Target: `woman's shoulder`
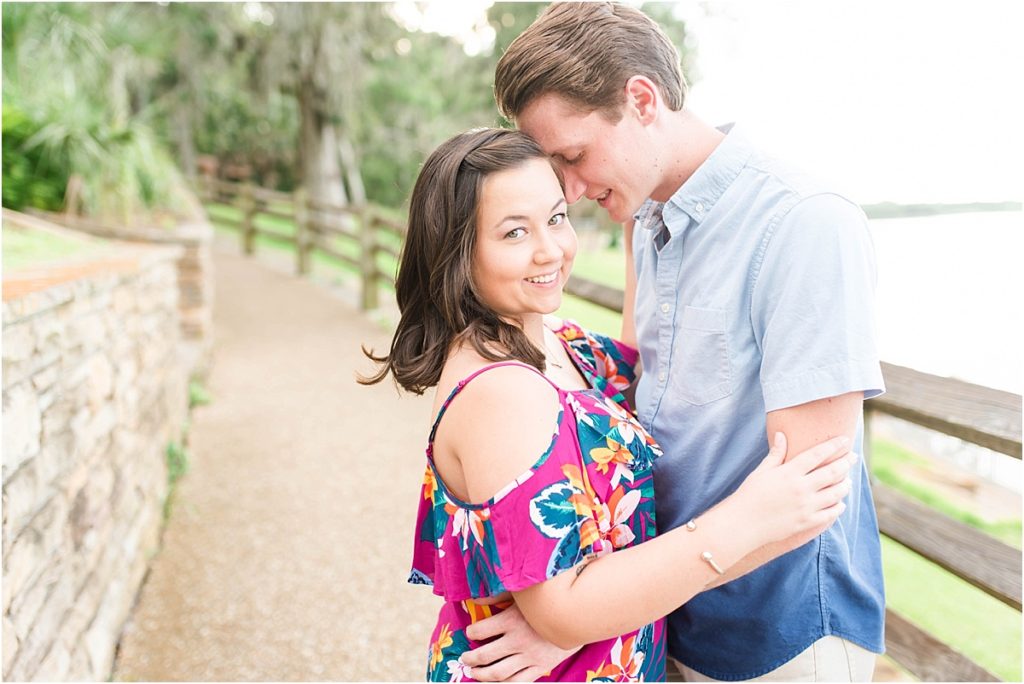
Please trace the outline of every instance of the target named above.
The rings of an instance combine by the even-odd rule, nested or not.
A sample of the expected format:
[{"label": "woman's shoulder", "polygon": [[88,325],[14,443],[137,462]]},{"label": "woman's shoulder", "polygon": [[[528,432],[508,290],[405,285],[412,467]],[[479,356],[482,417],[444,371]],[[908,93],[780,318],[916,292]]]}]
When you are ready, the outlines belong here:
[{"label": "woman's shoulder", "polygon": [[560,392],[538,371],[518,362],[494,363],[469,361],[452,364],[452,379],[446,379],[447,391],[443,417],[438,426],[435,443],[456,456],[464,473],[470,501],[477,502],[489,499],[511,480],[532,466],[551,444],[553,435],[557,433],[562,404]]},{"label": "woman's shoulder", "polygon": [[547,418],[559,403],[557,388],[537,370],[521,362],[493,362],[473,354],[461,358],[453,358],[443,373],[437,393],[450,403],[445,420],[451,419],[451,423],[469,422],[494,427],[511,423],[526,424],[530,418],[539,415]]},{"label": "woman's shoulder", "polygon": [[540,371],[525,363],[517,361],[504,361],[496,362],[485,358],[470,347],[455,349],[443,368],[437,387],[438,403],[446,399],[457,389],[459,394],[472,395],[482,399],[507,397],[513,394],[518,394],[525,398],[534,398],[552,394],[554,387],[543,375]]}]

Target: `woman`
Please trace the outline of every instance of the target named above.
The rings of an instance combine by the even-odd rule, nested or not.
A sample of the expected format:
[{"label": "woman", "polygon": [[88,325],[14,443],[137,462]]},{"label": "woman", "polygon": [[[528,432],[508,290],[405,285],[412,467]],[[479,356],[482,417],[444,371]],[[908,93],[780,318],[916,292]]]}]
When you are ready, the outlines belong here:
[{"label": "woman", "polygon": [[378,382],[390,373],[404,389],[418,394],[436,385],[435,420],[430,433],[411,581],[430,585],[444,599],[428,656],[429,681],[469,680],[458,655],[479,645],[466,638],[464,627],[515,602],[531,626],[548,640],[569,650],[585,643],[548,674],[524,667],[516,679],[637,681],[665,679],[664,615],[697,593],[749,570],[741,560],[762,546],[783,540],[795,546],[815,536],[842,512],[850,462],[841,437],[784,462],[783,438],[733,495],[685,526],[656,537],[652,466],[661,451],[628,410],[622,392],[634,381],[635,349],[546,316],[558,310],[577,247],[557,172],[531,138],[512,130],[484,129],[461,134],[441,145],[424,163],[411,198],[408,233],[396,286],[401,318],[388,355],[373,358],[383,365],[366,383]]}]

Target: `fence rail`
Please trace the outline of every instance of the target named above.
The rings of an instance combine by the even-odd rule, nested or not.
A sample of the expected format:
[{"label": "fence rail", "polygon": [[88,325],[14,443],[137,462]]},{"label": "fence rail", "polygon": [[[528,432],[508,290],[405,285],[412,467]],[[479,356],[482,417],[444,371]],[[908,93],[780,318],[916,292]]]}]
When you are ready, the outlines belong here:
[{"label": "fence rail", "polygon": [[[386,217],[374,206],[350,207],[310,201],[301,190],[291,195],[207,178],[200,183],[200,193],[206,201],[225,201],[243,210],[242,221],[219,220],[239,227],[245,253],[254,252],[256,234],[296,244],[296,272],[308,274],[310,252],[317,250],[360,271],[361,300],[364,310],[378,306],[378,286],[394,276],[381,270],[376,259],[381,252],[397,259],[400,251],[379,238],[384,233],[394,240],[404,238],[404,225]],[[881,364],[887,392],[865,404],[865,431],[868,436],[873,416],[888,415],[1021,459],[1022,453],[1022,396],[885,363]],[[873,484],[880,533],[1020,612],[1022,552],[879,483]],[[890,657],[920,679],[928,681],[999,681],[996,676],[891,609],[886,610],[886,644]],[[573,275],[565,287],[568,293],[607,309],[621,313],[624,301],[623,291]],[[255,227],[255,219],[260,214],[294,221],[297,230],[292,236]],[[343,237],[356,245],[358,257],[344,254],[327,242],[331,236]]]}]

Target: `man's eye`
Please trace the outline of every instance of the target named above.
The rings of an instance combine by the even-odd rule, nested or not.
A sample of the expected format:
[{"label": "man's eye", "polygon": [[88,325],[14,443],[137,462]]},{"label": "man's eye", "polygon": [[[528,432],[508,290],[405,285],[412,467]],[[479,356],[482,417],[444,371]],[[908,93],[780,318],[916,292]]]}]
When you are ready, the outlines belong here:
[{"label": "man's eye", "polygon": [[505,238],[508,239],[516,239],[522,236],[526,231],[522,228],[516,228],[506,233]]},{"label": "man's eye", "polygon": [[585,154],[581,152],[572,159],[565,159],[565,163],[569,165],[575,165],[581,162]]},{"label": "man's eye", "polygon": [[549,219],[549,225],[558,225],[564,223],[567,219],[566,213],[562,212],[554,215]]}]

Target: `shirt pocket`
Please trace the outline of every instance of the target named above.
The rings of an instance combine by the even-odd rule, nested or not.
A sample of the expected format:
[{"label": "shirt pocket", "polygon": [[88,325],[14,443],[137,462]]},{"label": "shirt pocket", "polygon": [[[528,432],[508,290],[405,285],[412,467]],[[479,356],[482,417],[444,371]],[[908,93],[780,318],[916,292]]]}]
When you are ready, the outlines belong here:
[{"label": "shirt pocket", "polygon": [[727,316],[725,310],[685,306],[680,323],[680,334],[676,342],[676,348],[671,367],[671,386],[676,395],[690,404],[703,405],[731,395],[732,389],[732,378],[727,327]]}]

